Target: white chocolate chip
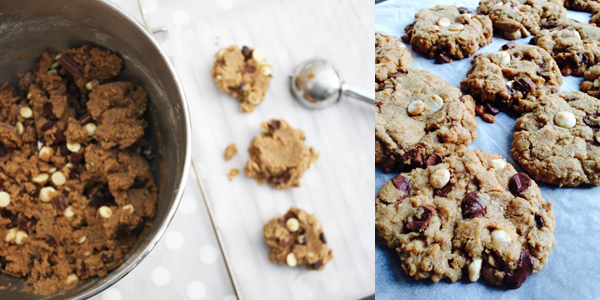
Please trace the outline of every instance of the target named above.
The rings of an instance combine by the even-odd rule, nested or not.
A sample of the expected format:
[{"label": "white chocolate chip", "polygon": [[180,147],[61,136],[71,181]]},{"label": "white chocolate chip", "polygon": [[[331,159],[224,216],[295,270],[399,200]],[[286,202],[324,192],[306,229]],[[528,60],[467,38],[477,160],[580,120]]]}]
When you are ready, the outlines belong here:
[{"label": "white chocolate chip", "polygon": [[300,228],[300,224],[297,218],[289,218],[286,222],[285,224],[287,229],[291,232],[295,232]]},{"label": "white chocolate chip", "polygon": [[505,3],[501,2],[497,2],[499,3],[495,3],[494,6],[501,6]]},{"label": "white chocolate chip", "polygon": [[86,83],[86,89],[90,91],[94,89],[99,83],[97,80],[93,80]]},{"label": "white chocolate chip", "polygon": [[507,232],[501,229],[495,229],[491,234],[493,240],[496,240],[502,242],[510,242],[511,240],[511,238],[509,237]]},{"label": "white chocolate chip", "polygon": [[263,75],[268,76],[272,74],[272,67],[269,65],[263,65],[260,67],[260,71],[261,71]]},{"label": "white chocolate chip", "polygon": [[471,282],[475,282],[479,279],[480,275],[480,272],[482,264],[482,259],[480,258],[475,258],[471,263],[468,268],[469,270],[469,278]]},{"label": "white chocolate chip", "polygon": [[66,145],[66,146],[69,151],[77,153],[81,148],[81,144],[76,142],[75,143],[71,143],[67,142]]},{"label": "white chocolate chip", "polygon": [[96,129],[96,125],[93,123],[89,123],[84,126],[84,127],[87,132],[88,136],[91,137],[95,135]]},{"label": "white chocolate chip", "polygon": [[27,106],[25,106],[20,109],[20,113],[21,117],[22,117],[26,119],[31,118],[33,116],[33,112],[31,108]]},{"label": "white chocolate chip", "polygon": [[296,257],[293,252],[290,252],[286,257],[286,261],[287,265],[291,267],[295,267],[297,265],[297,261]]},{"label": "white chocolate chip", "polygon": [[0,207],[5,208],[3,207],[7,207],[10,203],[11,201],[11,197],[10,194],[5,191],[1,191],[0,194]]},{"label": "white chocolate chip", "polygon": [[79,241],[79,244],[83,244],[87,239],[87,236],[83,236],[79,239],[78,243]]},{"label": "white chocolate chip", "polygon": [[60,64],[58,62],[54,62],[51,66],[51,69],[57,69]]},{"label": "white chocolate chip", "polygon": [[506,84],[509,89],[511,89],[513,85],[514,81],[515,80],[510,80],[512,81],[508,81],[507,84]]},{"label": "white chocolate chip", "polygon": [[493,168],[498,170],[503,169],[506,167],[507,163],[502,159],[493,159],[492,162]]},{"label": "white chocolate chip", "polygon": [[439,19],[437,23],[440,26],[445,27],[450,25],[451,24],[449,19],[445,17],[443,17]]},{"label": "white chocolate chip", "polygon": [[444,102],[442,98],[437,95],[431,95],[430,97],[426,99],[424,103],[425,107],[425,110],[432,112],[436,112],[442,109]]},{"label": "white chocolate chip", "polygon": [[39,173],[37,176],[32,178],[32,181],[36,183],[40,183],[42,184],[46,182],[48,180],[49,176],[48,174],[44,173]]},{"label": "white chocolate chip", "polygon": [[70,192],[73,190],[69,187],[67,186],[64,187],[65,191]]},{"label": "white chocolate chip", "polygon": [[464,25],[462,24],[454,24],[449,27],[450,32],[451,31],[458,31],[464,29]]},{"label": "white chocolate chip", "polygon": [[28,93],[27,95],[27,99],[31,99],[32,97],[32,93]]},{"label": "white chocolate chip", "polygon": [[573,128],[576,124],[576,119],[572,112],[566,111],[559,111],[555,117],[555,122],[558,126],[569,129],[569,128]]},{"label": "white chocolate chip", "polygon": [[113,214],[111,208],[110,208],[106,206],[101,206],[98,210],[100,215],[104,218],[110,218],[112,215]]},{"label": "white chocolate chip", "polygon": [[128,204],[124,206],[123,205],[122,210],[127,211],[128,211],[129,214],[133,214],[134,210],[134,207],[130,204]]},{"label": "white chocolate chip", "polygon": [[56,172],[58,169],[55,167],[51,167],[53,168],[49,169],[49,172],[52,173]]},{"label": "white chocolate chip", "polygon": [[429,26],[428,26],[427,30],[431,32],[439,32],[440,30],[441,29],[437,26],[435,25],[431,25]]},{"label": "white chocolate chip", "polygon": [[91,252],[89,251],[87,251],[83,254],[86,256],[92,255],[91,254]]},{"label": "white chocolate chip", "polygon": [[65,175],[61,172],[56,172],[52,174],[51,179],[54,184],[58,186],[64,185],[66,181],[66,179]]},{"label": "white chocolate chip", "polygon": [[505,65],[509,64],[511,60],[511,57],[509,53],[505,51],[499,51],[499,56],[500,64]]},{"label": "white chocolate chip", "polygon": [[55,56],[55,60],[57,60],[63,55],[60,53]]},{"label": "white chocolate chip", "polygon": [[17,230],[16,226],[15,228],[12,228],[7,231],[7,236],[6,234],[5,241],[7,242],[11,242],[15,240],[17,231]]},{"label": "white chocolate chip", "polygon": [[41,201],[44,202],[50,202],[56,191],[53,187],[44,187],[40,189],[40,193],[39,196]]},{"label": "white chocolate chip", "polygon": [[28,238],[28,234],[26,232],[19,230],[16,232],[15,239],[15,243],[19,245],[22,245],[24,241],[24,239]]},{"label": "white chocolate chip", "polygon": [[581,37],[578,31],[572,31],[574,32],[574,36],[578,39],[581,40]]},{"label": "white chocolate chip", "polygon": [[48,70],[47,74],[55,74],[56,75],[57,74],[57,70],[55,69],[53,69],[49,71]]},{"label": "white chocolate chip", "polygon": [[494,257],[491,255],[489,256],[488,257],[488,263],[493,267],[497,267]]},{"label": "white chocolate chip", "polygon": [[17,132],[20,136],[21,135],[24,133],[24,127],[22,123],[21,122],[17,122],[16,124]]},{"label": "white chocolate chip", "polygon": [[254,48],[252,52],[252,58],[257,61],[260,62],[261,62],[265,61],[266,57],[265,51],[259,48]]},{"label": "white chocolate chip", "polygon": [[261,101],[260,100],[254,93],[250,93],[248,96],[248,100],[251,104],[256,105],[260,104]]},{"label": "white chocolate chip", "polygon": [[72,206],[68,206],[64,211],[63,214],[65,217],[70,218],[74,216],[74,212]]},{"label": "white chocolate chip", "polygon": [[411,115],[419,115],[424,111],[425,107],[424,101],[418,100],[410,103],[407,109],[408,113]]},{"label": "white chocolate chip", "polygon": [[70,274],[65,281],[65,285],[66,283],[67,285],[78,281],[79,279],[77,275],[75,274]]},{"label": "white chocolate chip", "polygon": [[43,146],[40,151],[39,154],[39,158],[43,161],[47,161],[52,157],[53,153],[54,152],[52,148],[48,146]]},{"label": "white chocolate chip", "polygon": [[431,174],[430,179],[431,184],[434,188],[439,189],[445,186],[450,180],[450,174],[449,170],[445,169],[440,169]]}]

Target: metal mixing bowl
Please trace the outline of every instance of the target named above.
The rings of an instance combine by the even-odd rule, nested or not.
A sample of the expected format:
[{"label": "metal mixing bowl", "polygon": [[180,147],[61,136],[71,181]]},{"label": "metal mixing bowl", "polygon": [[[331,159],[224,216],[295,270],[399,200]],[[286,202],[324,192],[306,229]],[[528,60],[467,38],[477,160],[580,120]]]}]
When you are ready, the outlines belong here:
[{"label": "metal mixing bowl", "polygon": [[18,0],[0,0],[0,83],[8,81],[16,86],[18,72],[30,69],[37,60],[37,55],[46,50],[54,52],[73,47],[91,44],[112,50],[124,58],[124,69],[118,79],[124,79],[144,87],[148,94],[149,102],[146,117],[149,123],[146,136],[154,149],[160,149],[151,163],[155,180],[159,188],[159,201],[152,227],[121,265],[106,276],[85,281],[72,290],[59,292],[46,297],[23,291],[24,280],[0,274],[0,286],[9,288],[0,290],[0,299],[83,299],[91,297],[115,283],[137,266],[151,251],[166,230],[175,213],[183,193],[188,171],[191,152],[191,131],[188,107],[182,86],[169,60],[151,34],[129,14],[108,1],[90,0]]}]

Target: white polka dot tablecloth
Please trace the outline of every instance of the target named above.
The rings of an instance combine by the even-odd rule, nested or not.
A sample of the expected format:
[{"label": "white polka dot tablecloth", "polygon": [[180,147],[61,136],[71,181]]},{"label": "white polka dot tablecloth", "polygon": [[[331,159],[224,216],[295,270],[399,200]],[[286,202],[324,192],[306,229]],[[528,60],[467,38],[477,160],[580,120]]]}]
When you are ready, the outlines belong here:
[{"label": "white polka dot tablecloth", "polygon": [[[200,163],[200,170],[215,211],[244,299],[308,299],[359,299],[375,292],[373,184],[374,149],[372,145],[373,137],[374,109],[356,101],[344,99],[334,107],[319,111],[309,111],[291,98],[288,86],[288,74],[299,62],[316,56],[331,60],[346,82],[372,92],[372,43],[374,6],[372,1],[358,0],[259,0],[143,0],[150,27],[168,26],[169,31],[156,36],[176,68],[185,89],[192,117],[194,152]],[[144,261],[122,280],[92,299],[99,300],[144,299],[203,299],[232,300],[236,299],[194,175],[190,173],[184,196],[175,218],[159,243]],[[281,118],[305,132],[307,144],[320,152],[319,160],[302,178],[300,188],[280,191],[265,185],[261,186],[243,174],[243,168],[249,156],[246,150],[252,138],[260,133],[259,123],[271,118]],[[296,206],[316,215],[321,222],[335,257],[323,271],[318,272],[271,263],[268,259],[268,248],[262,238],[262,228],[271,218],[284,214],[290,206]],[[267,62],[273,66],[273,78],[265,100],[252,114],[242,114],[238,102],[229,95],[219,91],[210,74],[216,51],[233,44],[265,49]],[[141,19],[136,0],[112,0],[118,5]],[[232,142],[237,143],[238,153],[230,162],[223,159],[224,148]],[[226,171],[234,166],[242,172],[233,182],[227,178]]]}]

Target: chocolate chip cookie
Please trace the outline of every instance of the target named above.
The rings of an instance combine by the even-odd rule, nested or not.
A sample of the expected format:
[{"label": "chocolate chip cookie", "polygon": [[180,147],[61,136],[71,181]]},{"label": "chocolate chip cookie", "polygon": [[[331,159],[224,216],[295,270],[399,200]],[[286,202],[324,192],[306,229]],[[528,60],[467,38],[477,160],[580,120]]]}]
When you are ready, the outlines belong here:
[{"label": "chocolate chip cookie", "polygon": [[403,271],[416,279],[430,279],[435,282],[447,278],[454,282],[467,273],[471,282],[477,281],[481,276],[493,285],[503,285],[512,289],[520,287],[531,273],[539,272],[546,263],[555,243],[554,236],[555,222],[551,201],[544,200],[536,183],[524,173],[519,173],[499,155],[487,153],[479,150],[463,150],[445,158],[437,164],[398,175],[383,185],[376,197],[376,234],[380,240],[399,254]]},{"label": "chocolate chip cookie", "polygon": [[569,9],[574,10],[595,13],[600,11],[600,1],[596,0],[565,0],[564,2],[564,6]]},{"label": "chocolate chip cookie", "polygon": [[412,66],[412,57],[411,53],[404,44],[390,35],[379,33],[375,33],[375,71],[376,91],[383,89],[383,82],[390,77],[394,77],[407,72]]},{"label": "chocolate chip cookie", "polygon": [[257,48],[253,49],[243,45],[241,51],[237,46],[233,45],[229,47],[219,50],[215,56],[216,60],[211,73],[220,90],[230,93],[234,97],[241,103],[241,109],[243,113],[253,112],[256,107],[263,101],[268,89],[272,75],[272,67],[265,62],[266,57],[264,50]]},{"label": "chocolate chip cookie", "polygon": [[412,49],[416,51],[424,54],[430,58],[435,58],[437,63],[448,63],[455,59],[462,59],[470,56],[482,47],[491,43],[493,32],[491,19],[484,15],[478,15],[463,7],[449,6],[439,6],[429,9],[421,9],[415,16],[415,21],[404,28],[407,34],[402,37],[403,41],[412,45]]},{"label": "chocolate chip cookie", "polygon": [[499,52],[479,54],[474,57],[467,77],[461,81],[461,88],[463,92],[472,94],[477,102],[484,106],[485,110],[490,113],[496,113],[500,110],[513,110],[520,113],[536,102],[538,92],[558,92],[563,80],[557,64],[548,52],[538,47],[529,45],[518,45],[513,42],[509,42],[503,46]]},{"label": "chocolate chip cookie", "polygon": [[394,170],[405,170],[426,165],[431,157],[449,154],[468,145],[475,139],[477,126],[474,116],[474,101],[472,97],[467,95],[463,96],[460,90],[451,86],[439,77],[423,70],[412,69],[407,74],[387,81],[384,89],[376,94],[375,154],[376,163],[385,173]]},{"label": "chocolate chip cookie", "polygon": [[575,20],[569,19],[564,19],[556,21],[549,22],[544,25],[544,29],[540,30],[532,42],[538,46],[546,50],[551,54],[558,64],[564,76],[583,76],[585,71],[590,67],[600,62],[600,47],[597,41],[600,40],[600,28],[589,24],[583,24]]},{"label": "chocolate chip cookie", "polygon": [[600,65],[595,65],[585,71],[584,75],[584,79],[580,85],[580,90],[588,94],[597,98],[600,98]]},{"label": "chocolate chip cookie", "polygon": [[270,261],[286,264],[291,267],[298,265],[304,266],[309,270],[323,270],[328,262],[333,259],[332,249],[327,247],[327,240],[320,223],[315,217],[296,207],[291,207],[284,216],[271,219],[264,227],[264,233],[263,237],[265,241],[269,246],[269,257]]},{"label": "chocolate chip cookie", "polygon": [[479,13],[489,16],[492,21],[496,33],[505,38],[511,40],[529,36],[538,32],[541,25],[547,22],[562,19],[566,17],[566,10],[563,6],[563,0],[485,0],[480,2],[478,9]]},{"label": "chocolate chip cookie", "polygon": [[319,154],[314,148],[306,146],[304,142],[305,136],[302,130],[292,128],[288,123],[283,120],[272,120],[260,124],[263,133],[253,139],[248,150],[250,157],[244,170],[246,175],[252,177],[260,184],[267,182],[272,186],[278,189],[286,189],[292,187],[299,187],[301,178],[306,171],[311,168],[318,158]]},{"label": "chocolate chip cookie", "polygon": [[61,289],[71,289],[88,278],[106,276],[110,270],[119,267],[138,242],[145,229],[151,225],[155,213],[158,196],[148,160],[152,154],[143,137],[146,124],[144,116],[148,99],[145,90],[129,82],[113,81],[121,71],[123,61],[114,53],[89,46],[66,50],[58,54],[42,53],[39,60],[30,71],[19,73],[18,89],[5,82],[0,88],[0,272],[17,277],[24,277],[34,293],[46,295],[54,293]]},{"label": "chocolate chip cookie", "polygon": [[583,183],[600,185],[600,121],[600,100],[581,92],[575,91],[543,96],[536,108],[520,117],[515,125],[513,147],[512,152],[515,158],[529,175],[536,180],[562,186],[576,186]]}]

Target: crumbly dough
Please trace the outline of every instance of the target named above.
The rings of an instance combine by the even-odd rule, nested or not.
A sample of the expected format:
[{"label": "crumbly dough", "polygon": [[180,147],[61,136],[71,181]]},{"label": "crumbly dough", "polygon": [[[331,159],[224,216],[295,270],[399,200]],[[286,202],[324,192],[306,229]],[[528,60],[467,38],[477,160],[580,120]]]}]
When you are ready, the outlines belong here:
[{"label": "crumbly dough", "polygon": [[375,33],[375,71],[376,91],[379,91],[383,86],[384,81],[391,77],[399,76],[399,73],[407,73],[412,66],[412,57],[411,53],[404,44],[390,35],[379,33]]},{"label": "crumbly dough", "polygon": [[241,103],[241,109],[243,113],[253,112],[256,107],[263,101],[267,92],[272,76],[272,66],[265,63],[265,52],[261,49],[252,49],[246,46],[240,50],[237,46],[233,45],[229,47],[219,50],[215,56],[216,60],[211,73],[217,84],[220,90],[230,93],[234,97]]},{"label": "crumbly dough", "polygon": [[575,20],[569,19],[563,19],[546,23],[543,29],[539,31],[532,42],[550,53],[556,61],[561,69],[562,75],[567,76],[571,75],[576,76],[583,76],[585,71],[590,67],[600,62],[600,46],[597,41],[600,40],[600,28],[589,24],[583,24]]},{"label": "crumbly dough", "polygon": [[268,122],[261,123],[262,134],[253,139],[248,150],[250,157],[244,170],[246,175],[254,178],[260,184],[267,182],[272,186],[278,189],[286,189],[292,187],[299,187],[301,178],[306,170],[312,167],[320,155],[311,146],[310,148],[304,143],[305,137],[302,130],[292,128],[288,123],[283,120],[277,120],[273,119]]},{"label": "crumbly dough", "polygon": [[421,9],[415,16],[415,21],[405,27],[406,35],[402,37],[403,41],[412,45],[412,49],[416,51],[424,54],[430,58],[436,58],[436,63],[446,63],[450,62],[454,59],[462,59],[470,56],[482,47],[491,43],[493,34],[492,22],[488,16],[476,14],[463,7],[449,6],[439,6],[429,9]]},{"label": "crumbly dough", "polygon": [[500,52],[479,54],[474,57],[466,78],[461,81],[461,88],[463,92],[471,94],[481,105],[494,106],[490,109],[511,110],[522,112],[530,106],[534,106],[537,100],[536,94],[541,91],[558,92],[563,81],[560,71],[557,64],[547,51],[538,47],[529,45],[517,45],[513,41],[501,47]]},{"label": "crumbly dough", "polygon": [[[600,118],[600,100],[581,92],[573,91],[540,97],[540,104],[532,111],[521,116],[515,125],[513,136],[512,151],[514,157],[528,174],[536,180],[562,186],[576,186],[583,183],[600,185],[600,145],[599,141]],[[570,128],[564,124],[560,125],[556,118],[559,112],[570,112],[574,117],[574,126]]]},{"label": "crumbly dough", "polygon": [[587,12],[594,13],[596,13],[600,11],[600,1],[596,0],[565,0],[564,3],[565,7],[568,9]]},{"label": "crumbly dough", "polygon": [[[460,279],[464,274],[469,274],[470,281],[478,281],[479,275],[495,286],[504,284],[509,288],[518,288],[526,279],[530,272],[539,272],[547,262],[555,242],[554,238],[555,222],[551,201],[544,200],[536,183],[523,173],[518,173],[514,168],[498,155],[476,150],[463,150],[445,158],[443,162],[398,175],[383,185],[376,197],[376,234],[380,240],[399,254],[403,271],[419,280],[429,278],[435,282],[447,278],[454,282]],[[450,174],[445,181],[438,182],[440,173]],[[434,188],[434,184],[444,185],[440,188]]]},{"label": "crumbly dough", "polygon": [[547,22],[562,19],[566,17],[567,10],[563,6],[563,0],[484,0],[479,3],[478,12],[489,16],[494,25],[495,32],[507,39],[512,40],[522,38],[538,32],[541,26]]},{"label": "crumbly dough", "polygon": [[584,79],[580,85],[580,90],[588,94],[597,98],[600,98],[600,64],[592,67],[585,71],[584,75]]},{"label": "crumbly dough", "polygon": [[230,181],[233,181],[237,176],[240,172],[239,169],[235,168],[230,168],[227,174]]},{"label": "crumbly dough", "polygon": [[263,237],[269,248],[269,257],[270,261],[286,264],[291,267],[298,265],[304,266],[309,270],[323,270],[327,264],[333,259],[332,249],[328,248],[326,238],[321,225],[314,215],[311,215],[300,209],[292,206],[284,216],[271,219],[264,227],[264,233]]},{"label": "crumbly dough", "polygon": [[238,151],[235,143],[232,143],[226,147],[224,155],[225,160],[228,161],[232,159],[237,153]]},{"label": "crumbly dough", "polygon": [[476,137],[477,124],[474,115],[475,103],[472,97],[468,95],[463,96],[460,90],[451,86],[439,77],[423,70],[412,69],[405,75],[387,80],[384,90],[376,93],[375,140],[375,162],[385,173],[394,170],[407,170],[425,165],[427,160],[434,154],[447,155],[470,144]]},{"label": "crumbly dough", "polygon": [[111,82],[119,73],[123,63],[118,56],[105,50],[85,46],[53,55],[45,52],[29,72],[19,73],[19,89],[5,83],[0,90],[0,272],[17,277],[24,277],[35,293],[47,295],[62,289],[71,289],[86,279],[97,276],[102,277],[121,264],[155,214],[157,192],[148,161],[138,153],[151,154],[151,150],[144,147],[143,132],[145,125],[142,115],[145,110],[147,99],[143,89],[127,82]]}]

